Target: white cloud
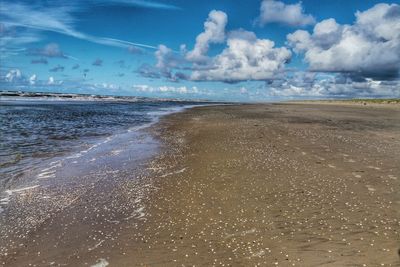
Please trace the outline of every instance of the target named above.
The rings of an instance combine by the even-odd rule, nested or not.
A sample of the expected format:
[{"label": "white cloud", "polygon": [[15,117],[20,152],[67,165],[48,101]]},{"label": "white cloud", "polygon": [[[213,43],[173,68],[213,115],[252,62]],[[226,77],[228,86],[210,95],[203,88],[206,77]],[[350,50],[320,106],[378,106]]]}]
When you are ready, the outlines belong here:
[{"label": "white cloud", "polygon": [[[0,57],[3,58],[14,55],[16,55],[21,52],[25,51],[25,49],[20,47],[30,43],[37,42],[41,39],[37,34],[29,33],[25,33],[22,35],[15,35],[16,30],[15,27],[6,26],[4,23],[0,22]],[[1,10],[1,4],[0,6],[0,12]]]},{"label": "white cloud", "polygon": [[16,82],[22,79],[23,77],[21,71],[18,69],[12,69],[6,74],[5,79],[5,81],[8,82],[13,83],[11,82]]},{"label": "white cloud", "polygon": [[30,85],[34,85],[36,83],[37,79],[37,75],[35,74],[33,74],[29,79],[29,83]]},{"label": "white cloud", "polygon": [[241,35],[237,32],[229,37],[227,41],[227,47],[218,55],[213,58],[210,68],[206,69],[198,69],[193,71],[190,78],[197,81],[202,80],[213,81],[236,82],[248,80],[259,80],[274,79],[283,71],[285,63],[289,61],[291,57],[291,52],[284,47],[276,48],[274,42],[267,39],[257,39],[254,33],[242,31]]},{"label": "white cloud", "polygon": [[181,8],[177,6],[154,1],[142,0],[107,0],[109,1],[104,0],[101,0],[96,2],[101,2],[104,4],[117,4],[133,6],[137,6],[146,8],[159,9],[176,10],[180,10]]},{"label": "white cloud", "polygon": [[62,85],[63,81],[57,81],[52,77],[48,77],[50,78],[46,81],[40,80],[37,79],[37,75],[35,74],[32,75],[27,77],[27,76],[22,74],[22,72],[18,69],[11,69],[5,76],[1,77],[0,78],[0,85],[4,82],[17,88],[19,87],[36,86],[58,85]]},{"label": "white cloud", "polygon": [[173,94],[180,94],[184,95],[189,94],[208,94],[208,92],[204,90],[200,90],[198,87],[194,86],[190,87],[186,86],[161,86],[155,87],[147,85],[142,85],[138,84],[140,85],[133,85],[132,88],[136,91],[146,93],[152,93]]},{"label": "white cloud", "polygon": [[302,6],[301,2],[294,4],[286,4],[280,1],[270,0],[263,0],[261,4],[260,11],[260,15],[257,20],[260,25],[264,25],[270,23],[278,23],[285,24],[290,26],[303,27],[301,26],[311,25],[315,23],[315,18],[311,15],[305,14]]},{"label": "white cloud", "polygon": [[274,82],[266,86],[269,95],[288,98],[341,98],[370,97],[400,97],[400,81],[378,81],[368,78],[361,82],[357,82],[347,78],[341,74],[335,75],[318,74],[305,72],[299,72],[292,77],[288,77],[283,80]]},{"label": "white cloud", "polygon": [[[205,31],[197,36],[195,47],[192,51],[186,52],[186,46],[181,46],[180,53],[175,52],[164,45],[160,45],[155,54],[157,61],[155,68],[144,64],[138,71],[142,76],[154,78],[164,77],[171,81],[177,81],[183,79],[195,81],[219,81],[232,83],[249,80],[259,80],[276,79],[282,74],[285,64],[289,62],[291,58],[291,51],[284,47],[276,47],[273,41],[266,39],[258,39],[255,33],[240,29],[225,33],[225,27],[227,20],[226,14],[220,11],[212,10],[205,23]],[[207,52],[211,43],[223,42],[225,39],[227,43],[227,47],[219,54],[213,57],[208,57]],[[185,72],[173,72],[174,69],[181,69]]]},{"label": "white cloud", "polygon": [[56,81],[53,76],[51,76],[48,78],[47,85],[59,85],[63,84],[63,81],[61,80]]},{"label": "white cloud", "polygon": [[55,84],[55,80],[54,77],[50,76],[48,79],[48,80],[47,84],[50,85],[51,85]]},{"label": "white cloud", "polygon": [[229,32],[228,33],[228,39],[240,39],[249,40],[249,41],[253,40],[253,41],[257,39],[257,38],[254,32],[247,31],[243,29],[236,29],[238,30],[233,30]]},{"label": "white cloud", "polygon": [[209,44],[214,43],[220,43],[224,42],[225,36],[225,29],[228,19],[227,14],[221,11],[212,10],[209,14],[207,19],[204,24],[204,32],[200,33],[196,38],[196,42],[193,50],[187,53],[186,58],[190,61],[197,63],[204,63],[207,59],[206,55],[209,48]]},{"label": "white cloud", "polygon": [[109,90],[107,91],[111,92],[119,92],[117,91],[121,89],[121,87],[119,85],[111,83],[104,82],[102,83],[95,83],[93,86],[96,88]]},{"label": "white cloud", "polygon": [[177,67],[182,60],[174,51],[166,46],[161,44],[158,48],[159,49],[155,52],[155,56],[157,60],[156,67],[163,70],[167,70],[171,68]]},{"label": "white cloud", "polygon": [[287,36],[288,42],[296,52],[304,53],[305,57],[305,61],[309,63],[310,69],[314,71],[337,72],[343,72],[363,78],[371,78],[380,80],[391,79],[398,77],[400,69],[400,6],[396,4],[378,4],[370,9],[363,12],[356,12],[356,22],[352,25],[340,25],[333,19],[328,19],[316,24],[312,33],[303,30],[299,30]]},{"label": "white cloud", "polygon": [[[62,6],[62,5],[50,7],[37,7],[34,5],[28,5],[21,3],[2,3],[0,6],[0,12],[3,16],[2,21],[3,25],[8,26],[17,26],[38,31],[50,31],[73,37],[91,42],[110,46],[126,48],[133,45],[134,46],[155,49],[157,48],[150,45],[130,42],[122,40],[111,38],[93,36],[76,30],[74,26],[76,18],[71,15],[80,5],[68,5]],[[31,36],[30,40],[35,40]]]},{"label": "white cloud", "polygon": [[185,63],[185,59],[183,55],[185,52],[185,47],[181,45],[181,52],[179,53],[174,51],[166,46],[161,44],[157,50],[154,54],[157,61],[154,67],[147,64],[142,64],[138,69],[138,73],[144,77],[151,78],[160,78],[162,77],[167,79],[167,80],[176,82],[180,79],[185,79],[186,77],[184,73],[178,72],[173,71],[174,68],[179,68]]}]

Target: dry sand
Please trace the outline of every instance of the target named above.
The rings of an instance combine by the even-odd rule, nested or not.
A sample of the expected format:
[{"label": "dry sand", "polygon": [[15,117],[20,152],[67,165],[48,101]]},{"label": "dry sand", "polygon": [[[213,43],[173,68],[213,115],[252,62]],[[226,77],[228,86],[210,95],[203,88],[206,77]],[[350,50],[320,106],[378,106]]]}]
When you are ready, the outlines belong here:
[{"label": "dry sand", "polygon": [[[99,200],[93,201],[88,196],[75,204],[73,211],[63,211],[52,220],[52,224],[38,229],[24,247],[11,252],[2,260],[6,266],[24,266],[30,263],[39,266],[59,265],[78,266],[98,264],[97,266],[253,266],[399,266],[400,230],[400,113],[399,107],[347,105],[270,104],[200,107],[169,116],[151,130],[165,145],[163,152],[147,166],[147,175],[141,188],[145,188],[144,208],[136,211],[134,224],[124,217],[127,213],[122,211],[113,222],[105,223],[104,217],[119,203],[135,202],[133,185],[126,181],[113,185],[112,194],[105,183],[101,187],[105,193],[98,195]],[[106,237],[88,241],[86,234],[94,227]],[[53,245],[52,240],[61,236],[66,239],[61,248]],[[89,213],[81,207],[90,205],[101,206],[96,212]],[[89,218],[85,223],[81,218]]]}]

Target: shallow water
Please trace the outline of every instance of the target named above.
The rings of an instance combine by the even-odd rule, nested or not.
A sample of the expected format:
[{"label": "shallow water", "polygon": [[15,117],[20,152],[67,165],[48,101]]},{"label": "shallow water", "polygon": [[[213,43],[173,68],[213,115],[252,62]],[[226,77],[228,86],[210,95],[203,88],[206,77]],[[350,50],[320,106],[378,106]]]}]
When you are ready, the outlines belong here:
[{"label": "shallow water", "polygon": [[[35,179],[44,179],[53,177],[57,168],[61,166],[61,160],[78,161],[83,164],[81,157],[91,151],[102,147],[102,152],[107,142],[110,153],[120,154],[124,147],[118,148],[118,143],[110,141],[115,137],[144,127],[154,122],[162,115],[181,109],[185,106],[199,103],[167,101],[142,101],[132,102],[100,101],[20,100],[16,99],[10,100],[1,99],[0,104],[0,196],[4,194],[5,190],[12,190]],[[124,136],[134,143],[136,136]],[[81,163],[72,168],[78,170],[83,168]],[[115,148],[109,146],[113,144]]]},{"label": "shallow water", "polygon": [[[32,101],[20,100],[6,101],[0,100],[1,141],[0,158],[1,162],[0,171],[0,265],[11,252],[19,250],[19,245],[30,241],[30,236],[37,228],[55,226],[53,236],[60,232],[60,225],[67,221],[82,230],[78,236],[88,236],[84,239],[64,240],[67,245],[97,248],[99,243],[93,244],[93,239],[101,238],[100,243],[114,237],[115,223],[129,222],[134,226],[136,221],[144,220],[146,215],[144,201],[148,196],[148,191],[152,189],[151,181],[146,178],[146,164],[159,150],[159,142],[145,128],[158,121],[161,116],[182,110],[188,107],[205,103],[150,101],[131,102],[79,101],[62,101],[48,100]],[[94,224],[108,229],[106,237],[100,236],[96,227],[86,227]],[[101,255],[92,252],[94,264]],[[68,228],[64,227],[62,233],[70,236]],[[81,220],[75,221],[76,216],[81,216]],[[78,233],[74,227],[73,234]],[[53,240],[44,242],[52,244]],[[47,234],[53,231],[48,229]]]}]

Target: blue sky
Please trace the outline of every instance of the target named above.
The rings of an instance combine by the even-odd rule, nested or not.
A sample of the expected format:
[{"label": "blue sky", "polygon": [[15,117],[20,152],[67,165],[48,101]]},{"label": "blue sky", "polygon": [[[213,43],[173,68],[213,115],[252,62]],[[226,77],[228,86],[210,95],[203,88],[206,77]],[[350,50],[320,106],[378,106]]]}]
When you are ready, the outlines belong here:
[{"label": "blue sky", "polygon": [[0,11],[0,85],[2,89],[36,91],[45,91],[101,94],[245,101],[265,101],[281,99],[365,97],[399,97],[400,45],[400,2],[367,1],[363,0],[303,1],[279,1],[275,0],[249,1],[128,0],[12,1],[1,0]]}]

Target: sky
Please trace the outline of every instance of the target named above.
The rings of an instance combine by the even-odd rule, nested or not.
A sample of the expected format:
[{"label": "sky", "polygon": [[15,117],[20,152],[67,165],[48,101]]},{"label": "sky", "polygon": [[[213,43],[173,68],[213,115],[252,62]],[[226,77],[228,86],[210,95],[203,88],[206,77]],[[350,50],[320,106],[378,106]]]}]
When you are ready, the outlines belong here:
[{"label": "sky", "polygon": [[313,0],[293,1],[264,0],[260,1],[215,0],[211,1],[179,0],[46,0],[14,1],[0,0],[0,89],[5,90],[139,96],[170,98],[260,102],[291,99],[370,98],[375,97],[385,98],[400,97],[400,1],[346,0],[317,1]]}]

